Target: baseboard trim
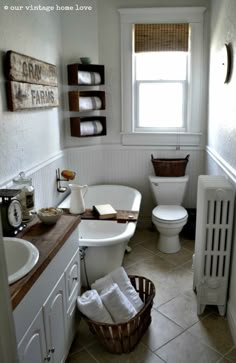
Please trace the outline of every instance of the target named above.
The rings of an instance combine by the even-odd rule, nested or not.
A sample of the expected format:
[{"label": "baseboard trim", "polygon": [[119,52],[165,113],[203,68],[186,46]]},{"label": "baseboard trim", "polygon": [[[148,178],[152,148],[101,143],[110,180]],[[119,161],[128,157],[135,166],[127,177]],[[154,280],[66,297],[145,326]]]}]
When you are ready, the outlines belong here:
[{"label": "baseboard trim", "polygon": [[235,344],[236,344],[236,311],[232,303],[231,304],[231,300],[228,301],[227,312],[227,317],[229,324],[231,333]]}]

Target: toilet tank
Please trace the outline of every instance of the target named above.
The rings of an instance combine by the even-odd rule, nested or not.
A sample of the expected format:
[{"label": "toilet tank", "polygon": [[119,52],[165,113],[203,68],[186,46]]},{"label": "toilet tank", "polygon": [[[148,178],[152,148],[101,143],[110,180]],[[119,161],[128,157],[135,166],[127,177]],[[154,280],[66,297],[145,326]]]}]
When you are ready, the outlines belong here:
[{"label": "toilet tank", "polygon": [[150,183],[152,192],[154,196],[155,200],[158,205],[181,205],[184,197],[189,178],[187,175],[182,177],[163,177],[149,176]]}]

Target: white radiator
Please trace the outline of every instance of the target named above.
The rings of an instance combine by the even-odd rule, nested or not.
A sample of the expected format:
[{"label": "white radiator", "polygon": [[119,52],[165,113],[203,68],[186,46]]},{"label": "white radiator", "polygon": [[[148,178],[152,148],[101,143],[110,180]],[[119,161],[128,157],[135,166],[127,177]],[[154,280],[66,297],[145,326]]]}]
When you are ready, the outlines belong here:
[{"label": "white radiator", "polygon": [[197,294],[197,314],[203,314],[206,305],[217,305],[220,315],[225,315],[226,310],[230,259],[231,251],[232,231],[234,207],[234,189],[228,180],[223,176],[213,176],[201,175],[198,179],[197,206],[196,234],[195,243],[195,253],[193,261],[194,276],[193,283],[193,287]]}]

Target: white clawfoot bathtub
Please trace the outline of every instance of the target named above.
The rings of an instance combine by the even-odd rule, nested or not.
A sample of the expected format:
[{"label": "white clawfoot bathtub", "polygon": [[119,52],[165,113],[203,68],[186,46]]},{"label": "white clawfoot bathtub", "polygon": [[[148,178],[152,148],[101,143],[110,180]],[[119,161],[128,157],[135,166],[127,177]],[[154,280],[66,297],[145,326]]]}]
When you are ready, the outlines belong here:
[{"label": "white clawfoot bathtub", "polygon": [[[125,249],[130,239],[133,235],[135,231],[137,222],[117,223],[116,221],[98,220],[82,220],[79,226],[79,244],[84,254],[84,261],[81,261],[82,284],[87,286],[87,278],[89,284],[108,273],[114,269],[122,265]],[[116,210],[122,210],[139,211],[141,202],[141,196],[140,192],[133,188],[120,185],[108,185],[93,185],[89,187],[84,199],[86,208],[92,208],[94,204],[111,204]],[[69,208],[70,204],[70,195],[57,207],[64,208]]]}]

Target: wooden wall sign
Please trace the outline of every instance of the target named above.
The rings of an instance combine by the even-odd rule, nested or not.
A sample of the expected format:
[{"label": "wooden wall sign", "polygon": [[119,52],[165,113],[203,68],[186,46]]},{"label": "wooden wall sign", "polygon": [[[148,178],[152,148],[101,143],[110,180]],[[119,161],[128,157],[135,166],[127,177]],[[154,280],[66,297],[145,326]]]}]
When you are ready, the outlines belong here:
[{"label": "wooden wall sign", "polygon": [[52,86],[39,85],[27,83],[16,82],[12,81],[13,82],[8,82],[7,87],[8,91],[9,109],[12,111],[17,111],[26,109],[39,108],[51,107],[55,107],[59,105],[58,98],[58,87]]},{"label": "wooden wall sign", "polygon": [[7,84],[8,101],[9,109],[12,111],[16,111],[35,108],[56,107],[59,105],[57,81],[56,66],[28,56],[12,51],[8,51],[6,55],[6,60],[7,78],[9,82]]},{"label": "wooden wall sign", "polygon": [[56,66],[18,53],[11,51],[7,51],[7,68],[9,79],[10,80],[37,84],[57,86]]}]

